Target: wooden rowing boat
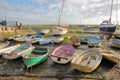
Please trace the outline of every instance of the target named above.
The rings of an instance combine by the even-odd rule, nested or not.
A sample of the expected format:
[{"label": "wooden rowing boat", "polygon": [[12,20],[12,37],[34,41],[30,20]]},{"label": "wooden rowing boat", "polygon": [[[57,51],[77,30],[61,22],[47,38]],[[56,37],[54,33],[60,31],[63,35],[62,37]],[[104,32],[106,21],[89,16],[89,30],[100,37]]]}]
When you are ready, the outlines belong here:
[{"label": "wooden rowing boat", "polygon": [[64,46],[60,46],[55,49],[54,50],[51,55],[50,58],[51,56],[52,61],[60,64],[65,64],[71,61],[73,58],[75,51],[74,47],[70,45],[62,45]]},{"label": "wooden rowing boat", "polygon": [[41,38],[39,41],[40,46],[41,45],[43,45],[47,44],[52,43],[52,39],[50,38]]},{"label": "wooden rowing boat", "polygon": [[0,50],[4,48],[9,45],[9,42],[8,41],[2,42],[0,40]]},{"label": "wooden rowing boat", "polygon": [[41,63],[46,60],[47,56],[48,56],[48,52],[49,52],[47,48],[34,48],[34,49],[30,51],[25,53],[25,54],[22,55],[23,59],[24,62],[27,67],[28,68],[40,63]]},{"label": "wooden rowing boat", "polygon": [[57,36],[58,37],[53,37],[52,39],[53,43],[58,44],[58,43],[62,43],[64,41],[64,37],[60,36],[59,37]]},{"label": "wooden rowing boat", "polygon": [[69,43],[74,46],[76,47],[80,46],[80,40],[77,36],[73,36],[69,38]]},{"label": "wooden rowing boat", "polygon": [[78,53],[80,54],[77,53],[71,62],[71,64],[73,68],[83,72],[89,73],[95,70],[99,65],[102,59],[102,55],[100,54],[98,49],[97,48],[93,48],[88,50],[87,50],[81,53],[82,54]]},{"label": "wooden rowing boat", "polygon": [[113,47],[115,47],[120,48],[120,40],[118,39],[113,38],[115,39],[110,39],[109,45]]},{"label": "wooden rowing boat", "polygon": [[22,54],[23,54],[35,48],[29,43],[25,43],[23,44],[22,44],[18,47],[10,52],[11,53],[4,52],[3,58],[4,57],[6,59],[12,59],[10,60],[15,59],[22,56]]},{"label": "wooden rowing boat", "polygon": [[120,59],[120,54],[110,49],[102,48],[99,49],[99,50],[103,57],[106,59],[115,63],[119,63],[118,62]]},{"label": "wooden rowing boat", "polygon": [[[8,46],[1,49],[0,49],[0,55],[2,55],[5,54],[7,52],[7,53],[13,50],[21,45],[20,44],[17,44],[17,45]],[[7,51],[9,51],[7,52]]]}]

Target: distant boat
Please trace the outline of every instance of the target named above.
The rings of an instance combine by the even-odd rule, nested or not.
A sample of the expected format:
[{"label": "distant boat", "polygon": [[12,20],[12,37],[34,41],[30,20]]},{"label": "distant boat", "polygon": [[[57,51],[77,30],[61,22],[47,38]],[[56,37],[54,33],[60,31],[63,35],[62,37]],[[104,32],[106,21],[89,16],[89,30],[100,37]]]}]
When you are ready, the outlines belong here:
[{"label": "distant boat", "polygon": [[0,41],[0,49],[1,49],[9,45],[9,42],[7,41]]},{"label": "distant boat", "polygon": [[95,47],[102,45],[101,44],[101,40],[99,38],[95,37],[90,37],[89,36],[88,41],[89,39],[88,46]]},{"label": "distant boat", "polygon": [[102,45],[101,44],[101,40],[99,38],[95,37],[81,37],[80,39],[81,43],[85,43],[89,45],[87,46],[92,46],[93,47]]},{"label": "distant boat", "polygon": [[110,35],[114,33],[116,30],[116,25],[112,24],[111,21],[112,17],[111,19],[112,14],[113,4],[113,0],[111,0],[111,8],[110,13],[109,20],[106,20],[101,23],[99,27],[100,32],[106,34],[110,34]]},{"label": "distant boat", "polygon": [[114,38],[115,39],[110,39],[109,45],[113,47],[120,48],[120,39],[116,39]]},{"label": "distant boat", "polygon": [[64,41],[64,37],[61,36],[57,37],[59,36],[55,37],[52,37],[52,39],[53,43],[57,44],[63,42]]},{"label": "distant boat", "polygon": [[52,43],[52,39],[50,38],[41,38],[39,41],[40,46],[41,45],[43,45],[47,44]]},{"label": "distant boat", "polygon": [[69,43],[74,46],[76,47],[80,46],[80,39],[76,36],[71,36],[73,37],[69,37]]},{"label": "distant boat", "polygon": [[54,27],[52,31],[52,34],[55,35],[63,35],[67,33],[68,31],[66,28],[62,27]]},{"label": "distant boat", "polygon": [[25,43],[21,45],[15,49],[8,53],[7,52],[3,52],[6,53],[2,56],[6,59],[12,59],[10,60],[15,59],[22,56],[22,54],[26,53],[27,52],[28,52],[34,48],[30,43]]},{"label": "distant boat", "polygon": [[120,59],[120,54],[116,52],[109,49],[101,48],[99,50],[103,57],[106,59],[115,63],[119,63],[118,62]]},{"label": "distant boat", "polygon": [[61,10],[59,11],[58,22],[57,21],[58,24],[53,28],[52,33],[54,35],[63,35],[67,33],[68,32],[67,27],[66,29],[63,25],[62,27],[60,23],[63,10],[64,6],[65,0],[63,0],[61,7]]},{"label": "distant boat", "polygon": [[52,61],[53,61],[60,64],[65,64],[69,62],[73,59],[75,51],[74,47],[70,45],[62,45],[64,46],[60,46],[55,49],[54,50],[51,55],[50,58],[51,56]]},{"label": "distant boat", "polygon": [[40,33],[43,34],[47,34],[51,31],[48,29],[43,29],[43,31],[42,29]]},{"label": "distant boat", "polygon": [[9,37],[8,36],[8,41],[13,41],[15,37],[16,38],[19,38],[23,35],[17,35]]},{"label": "distant boat", "polygon": [[83,72],[89,73],[95,70],[100,64],[102,59],[102,55],[100,54],[98,49],[97,48],[94,48],[87,50],[81,53],[79,53],[75,54],[75,56],[71,62],[71,64],[73,68]]},{"label": "distant boat", "polygon": [[47,57],[49,52],[47,48],[34,48],[34,49],[30,51],[25,53],[25,54],[22,55],[23,59],[24,62],[27,67],[28,68],[40,63],[41,63],[46,60]]},{"label": "distant boat", "polygon": [[116,25],[115,25],[108,21],[103,21],[101,25],[100,23],[99,29],[101,33],[109,34],[113,34],[114,33],[116,29]]}]

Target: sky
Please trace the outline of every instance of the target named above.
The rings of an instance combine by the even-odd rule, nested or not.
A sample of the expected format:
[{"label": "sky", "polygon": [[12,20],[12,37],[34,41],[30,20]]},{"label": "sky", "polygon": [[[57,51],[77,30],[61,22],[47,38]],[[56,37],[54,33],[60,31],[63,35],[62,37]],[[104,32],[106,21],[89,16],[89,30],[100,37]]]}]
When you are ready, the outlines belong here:
[{"label": "sky", "polygon": [[[61,7],[63,0],[0,0],[0,20],[5,20],[3,19],[14,21],[18,21],[23,23],[24,24],[57,24],[58,20],[58,17],[59,11],[61,8]],[[104,20],[108,20],[109,18],[110,8],[111,4],[111,0],[65,0],[65,2],[61,19],[61,24],[99,24]],[[120,14],[120,0],[112,0],[114,1],[113,4],[112,21],[114,23],[116,22],[116,18],[119,24],[120,21],[120,16],[118,14]],[[118,6],[116,11],[116,5]],[[117,15],[116,13],[117,12]]]}]

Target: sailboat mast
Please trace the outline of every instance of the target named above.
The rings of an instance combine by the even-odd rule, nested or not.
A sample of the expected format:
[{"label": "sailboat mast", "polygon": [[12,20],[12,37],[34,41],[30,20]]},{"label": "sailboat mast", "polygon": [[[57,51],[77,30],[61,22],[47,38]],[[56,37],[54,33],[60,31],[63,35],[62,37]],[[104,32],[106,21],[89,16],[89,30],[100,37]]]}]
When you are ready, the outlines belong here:
[{"label": "sailboat mast", "polygon": [[111,20],[112,12],[113,4],[113,0],[111,0],[111,5],[110,16],[109,21],[111,24]]},{"label": "sailboat mast", "polygon": [[60,25],[61,18],[62,14],[65,1],[66,0],[63,0],[63,1],[60,12],[59,11],[60,14],[58,20],[58,25]]}]

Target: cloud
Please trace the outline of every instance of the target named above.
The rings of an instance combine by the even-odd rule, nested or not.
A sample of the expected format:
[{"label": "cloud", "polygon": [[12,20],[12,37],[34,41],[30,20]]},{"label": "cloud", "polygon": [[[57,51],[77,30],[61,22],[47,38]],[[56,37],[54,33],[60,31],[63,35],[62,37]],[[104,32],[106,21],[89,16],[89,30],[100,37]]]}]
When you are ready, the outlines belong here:
[{"label": "cloud", "polygon": [[[1,10],[0,16],[1,16],[0,18],[4,18],[4,14],[6,14],[8,20],[17,20],[21,21],[25,24],[53,24],[55,23],[57,18],[58,18],[59,11],[61,7],[62,3],[62,0],[11,0],[0,0],[0,12]],[[110,0],[65,0],[65,3],[62,16],[61,23],[66,24],[79,24],[80,22],[80,17],[81,19],[82,23],[98,23],[102,22],[103,19],[109,18],[110,6]],[[113,10],[113,16],[111,17],[115,18],[112,20],[115,20],[116,10],[115,4],[116,6],[116,0],[114,1]],[[120,1],[118,0],[118,6],[119,8],[118,13],[120,13]],[[97,21],[95,20],[100,19]],[[119,18],[119,15],[118,16]]]}]

